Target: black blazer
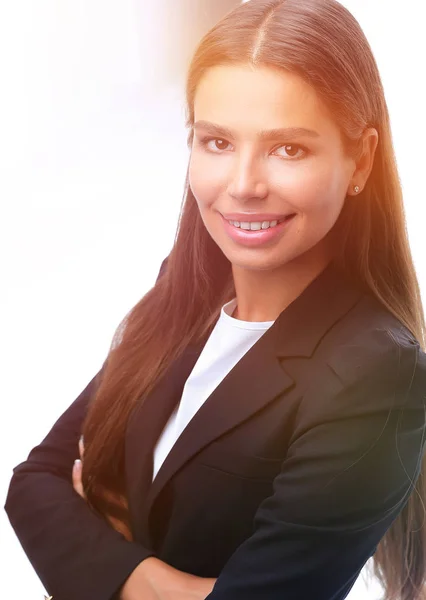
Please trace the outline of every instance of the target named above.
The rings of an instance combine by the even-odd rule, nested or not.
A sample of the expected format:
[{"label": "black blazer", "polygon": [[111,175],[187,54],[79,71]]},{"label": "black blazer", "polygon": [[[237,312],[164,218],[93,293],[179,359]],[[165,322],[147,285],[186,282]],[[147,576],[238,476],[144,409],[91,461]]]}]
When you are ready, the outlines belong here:
[{"label": "black blazer", "polygon": [[202,577],[219,577],[207,600],[340,600],[346,597],[362,568],[407,501],[420,470],[425,441],[426,356],[408,330],[374,298],[361,290],[330,264],[279,317],[226,376],[183,431],[152,483],[152,450],[205,343],[190,346],[159,381],[141,409],[131,414],[125,438],[127,489],[134,541],[130,542],[94,513],[72,487],[71,474],[74,459],[78,457],[78,440],[87,405],[96,384],[93,379],[24,462],[15,467],[4,508],[27,556],[53,600],[110,600],[140,561],[154,555],[176,568]]}]

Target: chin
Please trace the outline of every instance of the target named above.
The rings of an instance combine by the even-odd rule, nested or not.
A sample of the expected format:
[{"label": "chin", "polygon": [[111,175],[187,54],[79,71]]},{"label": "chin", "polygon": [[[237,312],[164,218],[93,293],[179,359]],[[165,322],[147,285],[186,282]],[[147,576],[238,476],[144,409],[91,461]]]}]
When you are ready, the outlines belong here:
[{"label": "chin", "polygon": [[263,257],[248,257],[245,259],[242,257],[232,256],[228,254],[225,254],[233,266],[243,269],[255,271],[269,271],[279,269],[285,267],[292,259],[281,256],[275,259]]}]

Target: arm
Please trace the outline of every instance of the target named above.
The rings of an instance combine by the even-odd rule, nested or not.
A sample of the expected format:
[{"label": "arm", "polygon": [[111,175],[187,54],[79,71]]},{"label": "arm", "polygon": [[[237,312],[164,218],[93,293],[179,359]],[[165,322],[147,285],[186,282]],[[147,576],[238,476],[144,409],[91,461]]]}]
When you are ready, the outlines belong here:
[{"label": "arm", "polygon": [[[14,530],[27,556],[49,594],[62,600],[117,600],[124,583],[126,590],[136,578],[141,586],[141,562],[156,554],[139,544],[128,540],[88,507],[84,499],[73,489],[72,482],[73,461],[78,457],[78,442],[90,399],[94,392],[101,370],[57,421],[43,441],[31,451],[27,459],[14,468],[6,500],[5,509]],[[202,582],[190,583],[197,589],[206,589],[207,579]],[[162,262],[157,281],[167,267],[168,256]],[[144,567],[143,576],[149,572]],[[166,569],[166,563],[161,566]]]},{"label": "arm", "polygon": [[328,385],[313,383],[302,402],[295,431],[280,473],[274,480],[273,494],[260,504],[254,519],[253,534],[239,546],[227,562],[206,600],[304,600],[341,600],[346,597],[365,563],[374,552],[377,545],[406,502],[418,475],[424,450],[425,420],[426,358],[417,346],[396,347],[387,350],[379,349],[375,357],[368,357],[361,366],[358,359],[370,349],[349,347],[350,363],[337,357],[329,372]]},{"label": "arm", "polygon": [[[101,369],[72,404],[62,415],[42,442],[31,451],[27,460],[14,467],[4,508],[12,526],[27,556],[48,593],[62,600],[115,600],[121,587],[141,562],[155,553],[139,544],[128,540],[88,507],[84,499],[73,489],[72,480],[73,461],[78,457],[78,442],[90,399],[94,392]],[[166,268],[168,257],[161,264],[157,281]]]},{"label": "arm", "polygon": [[88,404],[96,385],[96,376],[58,420],[43,441],[31,451],[27,459],[14,468],[6,500],[5,509],[23,548],[48,593],[59,600],[110,600],[139,563],[155,553],[137,543],[128,541],[92,510],[73,489],[71,476],[74,458],[78,458],[78,441]]}]

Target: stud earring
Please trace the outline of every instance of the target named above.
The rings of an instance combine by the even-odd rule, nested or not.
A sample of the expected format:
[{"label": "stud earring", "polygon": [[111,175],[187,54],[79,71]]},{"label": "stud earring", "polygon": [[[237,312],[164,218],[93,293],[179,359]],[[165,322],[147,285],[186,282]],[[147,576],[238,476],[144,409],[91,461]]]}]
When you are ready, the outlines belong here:
[{"label": "stud earring", "polygon": [[361,190],[360,189],[358,185],[355,185],[354,188],[354,192],[357,193]]}]

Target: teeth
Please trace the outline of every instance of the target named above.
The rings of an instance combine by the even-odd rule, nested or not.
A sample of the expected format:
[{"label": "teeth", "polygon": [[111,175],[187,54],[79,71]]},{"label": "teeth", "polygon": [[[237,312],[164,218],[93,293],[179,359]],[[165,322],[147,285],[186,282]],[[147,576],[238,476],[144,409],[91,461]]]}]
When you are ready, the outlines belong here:
[{"label": "teeth", "polygon": [[240,228],[246,230],[253,230],[267,229],[276,226],[278,222],[277,220],[269,221],[271,222],[266,221],[260,222],[243,222],[233,221],[229,220],[228,222],[232,225]]}]

